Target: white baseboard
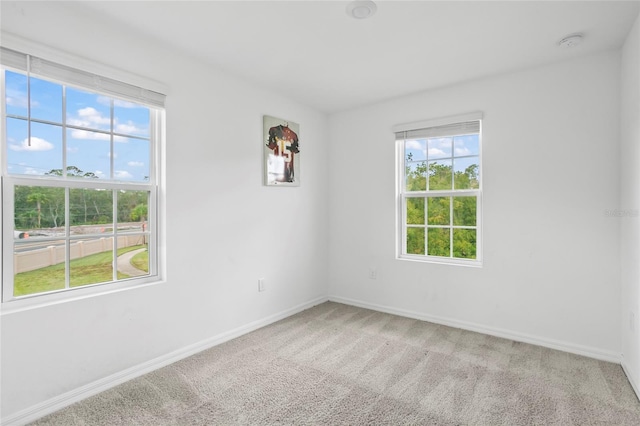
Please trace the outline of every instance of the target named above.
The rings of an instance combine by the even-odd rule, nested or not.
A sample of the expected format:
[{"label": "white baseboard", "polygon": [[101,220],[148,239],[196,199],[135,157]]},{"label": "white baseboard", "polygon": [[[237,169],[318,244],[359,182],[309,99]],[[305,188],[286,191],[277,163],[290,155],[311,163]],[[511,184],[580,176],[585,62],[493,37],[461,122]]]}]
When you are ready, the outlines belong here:
[{"label": "white baseboard", "polygon": [[504,329],[485,326],[485,325],[438,316],[419,313],[402,309],[365,302],[348,298],[330,295],[328,300],[336,302],[415,319],[494,336],[545,347],[609,362],[621,364],[621,355],[616,353],[586,346],[578,345]]},{"label": "white baseboard", "polygon": [[323,296],[278,313],[188,346],[111,375],[45,401],[1,419],[0,424],[8,426],[15,426],[27,424],[70,405],[123,383],[220,344],[248,333],[273,323],[319,304],[326,302],[328,298]]},{"label": "white baseboard", "polygon": [[640,402],[640,384],[636,382],[636,377],[639,377],[633,373],[636,373],[632,370],[630,368],[625,361],[624,357],[623,355],[621,365],[636,395]]}]

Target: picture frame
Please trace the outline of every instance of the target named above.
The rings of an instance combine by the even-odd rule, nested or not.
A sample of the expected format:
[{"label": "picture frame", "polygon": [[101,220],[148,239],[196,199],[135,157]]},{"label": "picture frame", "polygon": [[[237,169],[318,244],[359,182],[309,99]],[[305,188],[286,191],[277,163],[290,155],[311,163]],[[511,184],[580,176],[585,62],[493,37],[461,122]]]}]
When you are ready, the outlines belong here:
[{"label": "picture frame", "polygon": [[300,186],[300,143],[299,139],[300,131],[300,127],[298,123],[266,115],[263,115],[263,151],[264,185],[269,186],[294,187]]}]

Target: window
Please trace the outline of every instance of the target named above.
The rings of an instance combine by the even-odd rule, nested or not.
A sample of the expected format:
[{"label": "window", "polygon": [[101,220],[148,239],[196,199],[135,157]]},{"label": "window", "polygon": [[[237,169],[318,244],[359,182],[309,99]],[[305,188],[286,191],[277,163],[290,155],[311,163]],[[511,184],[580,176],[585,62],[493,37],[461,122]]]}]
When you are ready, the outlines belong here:
[{"label": "window", "polygon": [[102,285],[110,285],[118,288],[158,280],[158,154],[162,128],[164,96],[138,87],[2,48],[2,152],[2,252],[3,274],[2,303],[31,297],[65,293]]},{"label": "window", "polygon": [[481,114],[475,113],[458,117],[396,126],[398,181],[398,257],[402,259],[426,260],[475,266],[481,265]]}]

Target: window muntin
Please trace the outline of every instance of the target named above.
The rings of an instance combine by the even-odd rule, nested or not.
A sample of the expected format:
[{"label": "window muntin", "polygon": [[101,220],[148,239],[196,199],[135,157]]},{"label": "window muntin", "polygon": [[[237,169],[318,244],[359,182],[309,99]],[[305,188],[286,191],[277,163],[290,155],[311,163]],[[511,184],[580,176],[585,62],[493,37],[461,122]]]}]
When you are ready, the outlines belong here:
[{"label": "window muntin", "polygon": [[[157,279],[157,157],[162,115],[160,108],[129,99],[121,98],[95,90],[62,83],[58,80],[3,66],[1,71],[3,98],[2,109],[4,126],[2,150],[3,226],[3,302],[100,284],[121,282],[131,284]],[[136,250],[130,261],[135,267],[136,274],[120,272],[118,259],[131,250]],[[158,104],[161,95],[156,95],[153,104]],[[3,65],[8,55],[3,48]],[[105,79],[114,88],[119,89],[111,80]],[[69,74],[70,68],[59,66]]]},{"label": "window muntin", "polygon": [[396,133],[398,148],[398,216],[399,220],[398,243],[398,257],[403,259],[436,261],[477,266],[481,264],[481,197],[480,126],[479,115],[475,114],[472,121],[452,121],[443,124],[441,119],[438,125],[421,127],[424,123],[413,125],[401,125],[404,129]]}]

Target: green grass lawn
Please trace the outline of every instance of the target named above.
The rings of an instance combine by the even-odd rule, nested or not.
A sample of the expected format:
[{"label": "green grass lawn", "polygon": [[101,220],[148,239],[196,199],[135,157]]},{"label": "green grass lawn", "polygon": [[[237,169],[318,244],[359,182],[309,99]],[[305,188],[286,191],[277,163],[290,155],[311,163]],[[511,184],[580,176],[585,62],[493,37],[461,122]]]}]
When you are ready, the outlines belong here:
[{"label": "green grass lawn", "polygon": [[136,254],[131,260],[131,264],[138,269],[142,270],[146,272],[149,272],[149,266],[148,268],[149,263],[148,256],[148,250],[144,250],[146,251]]},{"label": "green grass lawn", "polygon": [[[70,287],[76,287],[85,285],[113,281],[112,251],[108,251],[70,261]],[[65,287],[65,264],[63,263],[47,267],[32,271],[16,274],[14,280],[14,296],[20,296],[62,289]],[[118,250],[118,256],[129,251],[144,248],[144,245],[123,248]],[[117,272],[118,279],[128,278],[130,276]]]}]

